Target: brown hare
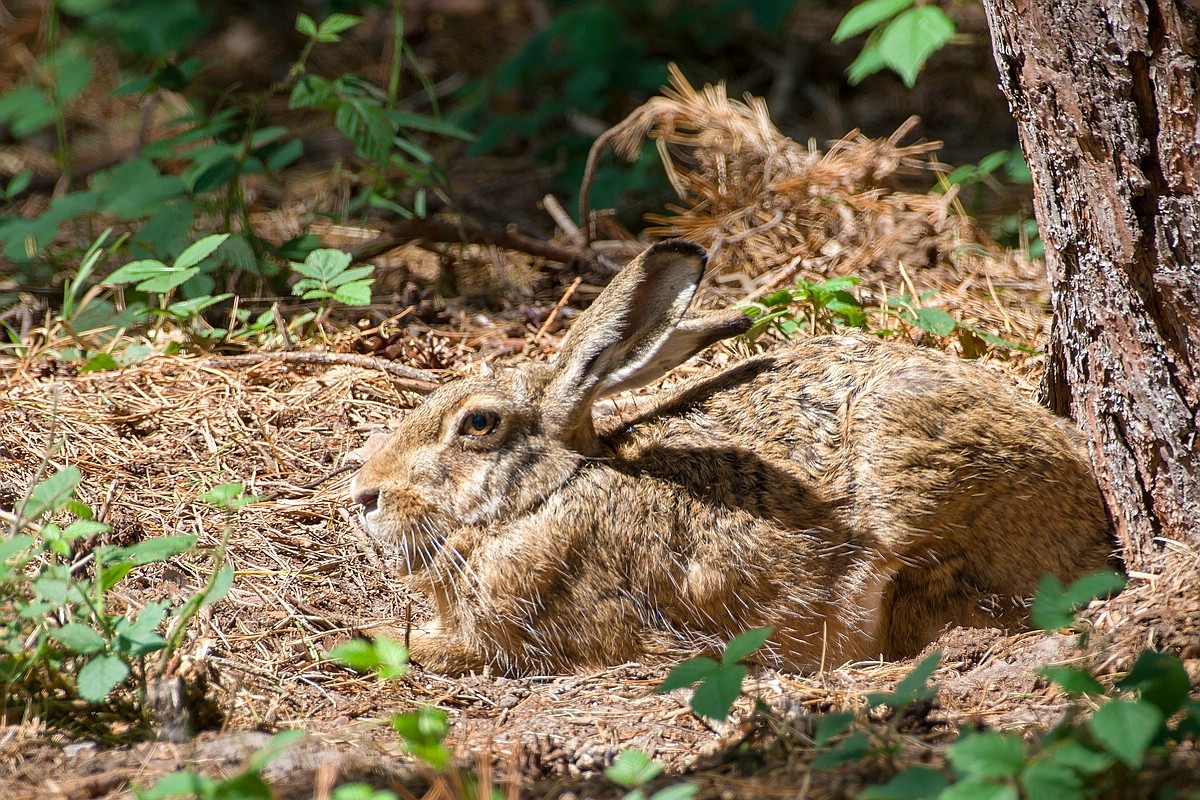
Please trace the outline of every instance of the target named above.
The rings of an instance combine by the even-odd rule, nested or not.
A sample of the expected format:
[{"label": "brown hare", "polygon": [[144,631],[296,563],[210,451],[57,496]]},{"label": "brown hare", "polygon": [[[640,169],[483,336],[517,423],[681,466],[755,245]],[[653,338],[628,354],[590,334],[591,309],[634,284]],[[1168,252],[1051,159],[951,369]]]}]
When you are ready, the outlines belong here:
[{"label": "brown hare", "polygon": [[637,660],[673,660],[711,650],[749,628],[771,625],[775,631],[758,657],[763,663],[799,671],[866,658],[911,656],[949,624],[1017,628],[1026,620],[1026,603],[1045,572],[1065,581],[1108,564],[1112,533],[1089,463],[1071,425],[1017,394],[989,370],[940,352],[854,335],[808,338],[660,396],[635,414],[592,418],[596,399],[651,382],[713,342],[747,329],[750,320],[736,311],[684,318],[705,267],[704,249],[683,240],[655,244],[624,268],[571,329],[554,364],[526,363],[491,376],[451,381],[430,395],[361,468],[350,487],[369,535],[399,548],[411,586],[430,597],[436,612],[432,622],[412,632],[411,656],[428,669],[456,673],[485,667],[508,674],[546,674]]}]

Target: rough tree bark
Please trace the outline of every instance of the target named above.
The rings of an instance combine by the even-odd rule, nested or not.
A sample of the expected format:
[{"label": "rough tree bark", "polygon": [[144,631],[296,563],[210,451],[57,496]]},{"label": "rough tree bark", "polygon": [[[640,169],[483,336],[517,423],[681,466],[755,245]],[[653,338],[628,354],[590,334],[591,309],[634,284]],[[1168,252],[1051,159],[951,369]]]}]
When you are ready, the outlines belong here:
[{"label": "rough tree bark", "polygon": [[1194,552],[1200,551],[1200,456],[1196,428],[1200,419],[1200,53],[1200,0],[985,0],[996,61],[1035,183],[1035,205],[1051,279],[1055,327],[1043,392],[1048,404],[1078,421],[1090,440],[1091,454],[1130,569],[1146,569],[1169,539],[1184,543]]}]

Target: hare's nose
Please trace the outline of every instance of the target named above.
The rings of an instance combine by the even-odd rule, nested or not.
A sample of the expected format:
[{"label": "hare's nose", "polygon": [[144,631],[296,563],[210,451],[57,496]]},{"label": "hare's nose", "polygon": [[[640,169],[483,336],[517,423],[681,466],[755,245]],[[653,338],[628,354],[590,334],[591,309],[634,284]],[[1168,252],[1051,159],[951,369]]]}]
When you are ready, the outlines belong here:
[{"label": "hare's nose", "polygon": [[350,488],[350,493],[352,501],[363,506],[364,513],[369,513],[376,510],[379,496],[379,490],[372,487],[359,486],[355,481]]}]

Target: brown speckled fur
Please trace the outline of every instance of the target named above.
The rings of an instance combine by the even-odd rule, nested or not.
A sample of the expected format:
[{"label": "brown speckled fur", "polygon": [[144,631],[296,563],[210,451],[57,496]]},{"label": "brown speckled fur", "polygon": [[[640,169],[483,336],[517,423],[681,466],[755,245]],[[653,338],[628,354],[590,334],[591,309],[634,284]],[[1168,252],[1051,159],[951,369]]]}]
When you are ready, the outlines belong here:
[{"label": "brown speckled fur", "polygon": [[[1071,425],[1019,395],[987,369],[935,351],[853,335],[806,340],[685,386],[635,415],[592,420],[591,405],[599,396],[654,379],[709,343],[746,327],[726,314],[679,323],[703,272],[702,250],[686,242],[658,244],[630,264],[574,326],[555,365],[525,364],[497,375],[450,382],[407,416],[389,442],[365,463],[351,488],[371,535],[400,547],[413,586],[433,599],[437,619],[412,637],[412,658],[435,671],[462,672],[484,666],[512,674],[553,673],[638,659],[671,660],[709,651],[748,628],[771,624],[776,629],[760,660],[800,671],[862,658],[912,656],[947,624],[1017,627],[1025,621],[1025,603],[1046,571],[1066,580],[1108,565],[1112,534],[1084,451]],[[479,436],[465,433],[464,420],[478,411],[493,415],[495,430]]]}]

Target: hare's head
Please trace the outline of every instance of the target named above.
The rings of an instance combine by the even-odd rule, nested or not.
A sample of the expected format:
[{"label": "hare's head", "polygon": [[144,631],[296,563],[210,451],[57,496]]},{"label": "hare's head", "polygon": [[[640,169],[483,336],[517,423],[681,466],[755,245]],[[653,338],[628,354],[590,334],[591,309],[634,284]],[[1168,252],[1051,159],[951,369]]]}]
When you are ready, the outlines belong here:
[{"label": "hare's head", "polygon": [[746,331],[750,318],[736,311],[683,320],[706,266],[703,249],[687,241],[667,241],[651,247],[622,270],[571,329],[553,365],[528,363],[489,376],[452,381],[431,394],[424,404],[407,415],[386,444],[366,461],[350,486],[352,499],[362,505],[364,526],[374,537],[397,544],[414,572],[429,561],[448,534],[460,527],[500,523],[526,512],[571,478],[582,460],[602,452],[591,419],[592,404],[601,397],[649,383],[719,339]]}]

